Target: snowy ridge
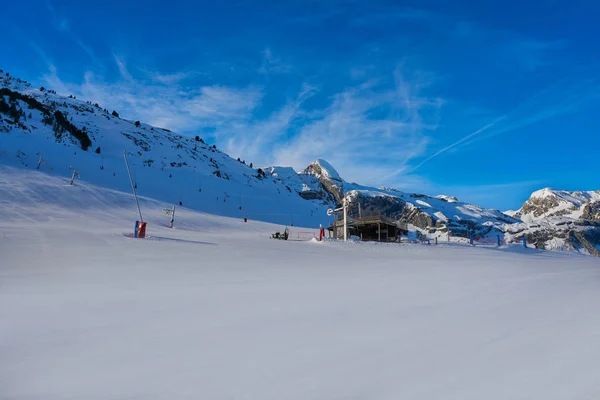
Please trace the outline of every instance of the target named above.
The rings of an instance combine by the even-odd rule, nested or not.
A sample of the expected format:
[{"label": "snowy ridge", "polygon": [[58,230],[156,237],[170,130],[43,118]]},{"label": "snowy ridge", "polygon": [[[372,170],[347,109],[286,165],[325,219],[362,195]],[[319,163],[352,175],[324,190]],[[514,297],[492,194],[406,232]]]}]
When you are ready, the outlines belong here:
[{"label": "snowy ridge", "polygon": [[583,207],[590,203],[600,201],[600,191],[576,191],[572,192],[561,190],[557,190],[545,188],[540,190],[533,192],[528,201],[518,210],[516,215],[520,216],[525,221],[529,222],[538,219],[557,216],[576,219],[581,218],[583,214]]},{"label": "snowy ridge", "polygon": [[321,175],[326,179],[332,180],[335,181],[339,181],[341,182],[342,180],[338,172],[326,161],[322,159],[317,159],[314,164],[319,166],[320,168],[320,175]]},{"label": "snowy ridge", "polygon": [[123,150],[128,154],[134,182],[140,195],[173,204],[217,215],[289,225],[300,225],[313,228],[330,223],[325,211],[340,204],[346,195],[351,201],[351,213],[357,214],[360,206],[363,212],[384,214],[430,238],[450,235],[480,239],[501,236],[508,241],[518,242],[524,235],[529,243],[599,255],[600,235],[595,234],[600,220],[600,191],[572,192],[544,189],[534,192],[529,200],[516,212],[504,212],[458,201],[456,197],[445,195],[431,196],[415,193],[407,193],[391,188],[375,188],[345,181],[330,163],[320,158],[299,173],[289,167],[278,166],[261,169],[244,160],[235,160],[198,137],[187,137],[137,121],[128,121],[97,104],[59,95],[48,89],[37,89],[22,80],[1,73],[0,81],[0,163],[34,170],[41,160],[40,170],[55,176],[68,177],[76,170],[78,179],[113,190],[128,192],[130,187],[123,161]]},{"label": "snowy ridge", "polygon": [[522,220],[522,222],[506,226],[506,237],[510,240],[517,240],[525,235],[529,242],[536,243],[539,247],[551,250],[575,250],[593,255],[600,256],[600,191],[577,191],[573,192],[545,188],[534,192],[518,211],[507,211],[506,213]]}]

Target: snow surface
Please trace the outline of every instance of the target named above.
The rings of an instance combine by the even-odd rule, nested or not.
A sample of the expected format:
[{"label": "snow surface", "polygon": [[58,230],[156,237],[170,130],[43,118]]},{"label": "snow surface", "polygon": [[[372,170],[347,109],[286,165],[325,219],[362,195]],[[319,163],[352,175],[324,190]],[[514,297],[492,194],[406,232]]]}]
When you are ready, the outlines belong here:
[{"label": "snow surface", "polygon": [[426,208],[431,208],[431,205],[428,203],[424,201],[420,200],[416,200],[415,203],[419,204],[421,206],[428,207]]},{"label": "snow surface", "polygon": [[518,247],[476,248],[455,244],[423,245],[270,240],[269,235],[283,226],[210,215],[178,207],[175,229],[169,229],[163,209],[171,204],[143,197],[141,201],[150,239],[128,239],[137,215],[132,195],[82,182],[69,186],[66,178],[26,169],[0,166],[0,399],[406,399],[592,399],[600,396],[600,263],[598,259],[569,253],[542,252]]}]

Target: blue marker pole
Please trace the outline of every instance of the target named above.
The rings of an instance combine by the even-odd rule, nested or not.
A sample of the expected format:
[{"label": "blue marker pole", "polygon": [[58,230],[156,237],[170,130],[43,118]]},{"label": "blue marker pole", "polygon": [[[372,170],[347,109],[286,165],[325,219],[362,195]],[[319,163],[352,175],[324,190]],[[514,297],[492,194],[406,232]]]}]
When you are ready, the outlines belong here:
[{"label": "blue marker pole", "polygon": [[523,245],[526,249],[527,248],[527,244],[525,234],[522,238]]}]

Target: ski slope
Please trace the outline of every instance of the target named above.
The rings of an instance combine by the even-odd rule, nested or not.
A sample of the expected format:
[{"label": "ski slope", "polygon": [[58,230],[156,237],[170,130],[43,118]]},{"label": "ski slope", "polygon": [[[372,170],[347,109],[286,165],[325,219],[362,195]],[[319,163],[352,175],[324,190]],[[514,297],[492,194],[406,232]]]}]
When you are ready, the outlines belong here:
[{"label": "ski slope", "polygon": [[306,201],[290,188],[286,182],[261,175],[258,168],[250,167],[252,161],[235,160],[198,137],[186,137],[162,128],[151,126],[142,122],[125,120],[87,102],[32,88],[30,84],[15,78],[0,75],[0,88],[6,88],[35,99],[50,110],[58,110],[76,126],[86,132],[93,144],[87,151],[82,150],[78,141],[71,134],[63,133],[58,138],[53,125],[44,123],[44,115],[19,99],[14,104],[26,114],[19,126],[0,113],[0,164],[31,169],[35,169],[42,155],[41,170],[55,176],[66,177],[71,175],[73,167],[85,182],[117,190],[128,191],[130,186],[122,153],[127,152],[133,178],[141,195],[190,208],[224,216],[287,224],[301,224],[315,228],[328,222],[326,211],[331,205],[319,199]]},{"label": "ski slope", "polygon": [[175,229],[169,229],[163,209],[172,204],[143,197],[141,203],[150,238],[145,240],[129,239],[137,213],[132,195],[79,181],[69,187],[67,178],[22,168],[0,167],[0,399],[404,399],[592,399],[600,397],[600,264],[598,259],[570,253],[541,252],[519,248],[474,248],[457,244],[423,245],[270,240],[269,235],[284,226],[199,213],[182,207],[177,209]]}]

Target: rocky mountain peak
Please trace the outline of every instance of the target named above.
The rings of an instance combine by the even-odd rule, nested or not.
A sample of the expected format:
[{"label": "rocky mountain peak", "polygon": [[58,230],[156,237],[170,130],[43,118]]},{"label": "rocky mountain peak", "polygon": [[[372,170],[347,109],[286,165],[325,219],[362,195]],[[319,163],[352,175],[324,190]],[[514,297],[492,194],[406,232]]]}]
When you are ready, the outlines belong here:
[{"label": "rocky mountain peak", "polygon": [[[575,191],[557,190],[549,188],[545,188],[534,192],[518,211],[515,215],[524,220],[529,221],[541,218],[566,216],[575,219],[581,217],[581,210],[588,205],[600,202],[600,191]],[[593,214],[595,212],[589,211]]]},{"label": "rocky mountain peak", "polygon": [[344,195],[344,182],[337,171],[326,161],[322,159],[318,159],[309,165],[303,172],[304,175],[311,175],[315,176],[327,191],[335,197],[336,202],[341,202]]},{"label": "rocky mountain peak", "polygon": [[536,191],[531,194],[530,199],[537,198],[557,197],[556,196],[555,190],[549,187],[547,187]]},{"label": "rocky mountain peak", "polygon": [[339,174],[332,165],[323,159],[317,159],[307,167],[305,169],[303,172],[305,174],[309,174],[314,175],[320,178],[322,177],[331,181],[343,182],[343,181]]}]

